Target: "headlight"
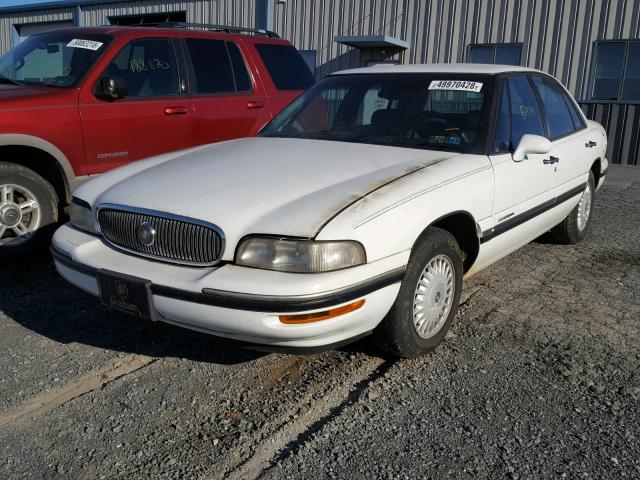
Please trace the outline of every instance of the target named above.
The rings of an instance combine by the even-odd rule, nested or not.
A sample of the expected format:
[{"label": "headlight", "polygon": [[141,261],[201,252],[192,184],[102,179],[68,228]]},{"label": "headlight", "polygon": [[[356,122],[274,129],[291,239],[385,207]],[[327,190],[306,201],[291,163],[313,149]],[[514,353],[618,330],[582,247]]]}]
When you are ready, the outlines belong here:
[{"label": "headlight", "polygon": [[70,209],[70,221],[73,226],[79,229],[95,235],[99,234],[98,233],[96,225],[96,221],[90,206],[88,203],[80,199],[73,197]]},{"label": "headlight", "polygon": [[241,242],[237,250],[236,264],[250,267],[294,273],[310,273],[327,272],[347,268],[366,263],[366,257],[364,249],[360,243],[353,241],[321,241],[286,239],[263,237],[251,237]]}]

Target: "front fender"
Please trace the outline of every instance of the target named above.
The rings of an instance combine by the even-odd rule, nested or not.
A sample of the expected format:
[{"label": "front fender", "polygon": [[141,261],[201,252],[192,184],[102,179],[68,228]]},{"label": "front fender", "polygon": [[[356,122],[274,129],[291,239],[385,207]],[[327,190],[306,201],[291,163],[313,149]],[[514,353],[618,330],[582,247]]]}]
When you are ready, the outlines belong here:
[{"label": "front fender", "polygon": [[74,170],[68,158],[57,146],[50,142],[39,137],[23,134],[6,133],[8,134],[0,134],[0,146],[21,146],[34,148],[45,152],[54,158],[62,174],[65,184],[67,195],[69,195],[76,178]]},{"label": "front fender", "polygon": [[373,192],[340,214],[325,226],[316,238],[320,240],[337,239],[350,239],[360,241],[365,247],[368,260],[373,261],[411,249],[423,230],[438,220],[454,212],[468,212],[477,223],[489,221],[492,216],[494,180],[493,171],[488,157],[476,155],[461,155],[416,172]]}]

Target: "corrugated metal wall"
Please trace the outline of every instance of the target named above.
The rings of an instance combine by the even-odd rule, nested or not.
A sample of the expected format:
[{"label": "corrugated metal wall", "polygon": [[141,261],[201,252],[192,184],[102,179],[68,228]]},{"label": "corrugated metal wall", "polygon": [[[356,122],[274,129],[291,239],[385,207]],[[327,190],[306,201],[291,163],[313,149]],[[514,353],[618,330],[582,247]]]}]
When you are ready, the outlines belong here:
[{"label": "corrugated metal wall", "polygon": [[592,119],[603,125],[608,130],[608,145],[607,158],[612,162],[640,166],[640,105],[593,104],[582,106],[588,118]]},{"label": "corrugated metal wall", "polygon": [[[108,24],[108,17],[113,16],[159,12],[186,11],[187,21],[197,23],[208,23],[251,27],[255,26],[256,6],[256,0],[147,0],[139,1],[135,0],[82,6],[80,24],[86,26],[99,26]],[[3,54],[13,46],[13,34],[15,25],[38,23],[46,23],[67,20],[74,20],[75,8],[60,8],[29,12],[0,15],[0,54]]]},{"label": "corrugated metal wall", "polygon": [[[466,59],[467,45],[474,43],[519,42],[523,44],[523,65],[541,69],[555,75],[580,99],[587,99],[593,42],[600,39],[640,38],[640,0],[289,0],[283,1],[271,0],[273,29],[300,49],[317,51],[318,77],[340,69],[362,66],[366,59],[373,58],[374,52],[363,52],[335,43],[334,38],[339,35],[359,35],[386,34],[408,41],[411,48],[395,57],[404,63],[461,62]],[[137,0],[82,7],[83,24],[89,26],[106,24],[109,16],[161,11],[186,11],[188,21],[225,24],[254,27],[257,0]],[[640,105],[583,105],[586,114],[607,126],[610,137],[608,157],[614,162],[640,165]],[[6,51],[11,44],[13,24],[57,21],[73,18],[73,9],[56,9],[39,13],[0,17],[0,52]]]},{"label": "corrugated metal wall", "polygon": [[107,17],[114,16],[158,12],[186,11],[187,21],[195,23],[205,23],[246,26],[252,27],[255,23],[255,0],[188,0],[184,1],[170,0],[147,0],[145,1],[127,1],[98,5],[94,5],[82,7],[84,18],[84,25],[91,26],[108,24]]},{"label": "corrugated metal wall", "polygon": [[[357,50],[333,42],[336,35],[361,35],[388,34],[410,42],[410,49],[396,56],[404,63],[461,62],[466,60],[466,47],[473,43],[491,43],[518,42],[523,44],[523,64],[549,72],[563,82],[578,99],[587,99],[593,41],[601,39],[640,38],[640,0],[359,0],[287,0],[273,4],[274,30],[293,42],[300,49],[317,49],[318,75],[323,76],[336,70],[361,66],[368,57]],[[614,162],[640,165],[640,106],[616,105],[583,106],[587,115],[608,127],[610,138],[608,156]]]},{"label": "corrugated metal wall", "polygon": [[34,12],[27,12],[19,14],[0,16],[0,54],[3,54],[13,47],[14,25],[30,24],[37,23],[47,23],[73,20],[73,9],[69,8],[60,8]]}]

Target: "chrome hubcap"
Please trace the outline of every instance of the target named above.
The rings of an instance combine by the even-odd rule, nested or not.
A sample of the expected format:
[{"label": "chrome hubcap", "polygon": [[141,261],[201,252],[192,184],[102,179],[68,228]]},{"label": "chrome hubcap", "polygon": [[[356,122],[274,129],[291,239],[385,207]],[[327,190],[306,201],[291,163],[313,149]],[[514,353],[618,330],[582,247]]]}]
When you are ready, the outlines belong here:
[{"label": "chrome hubcap", "polygon": [[455,272],[451,261],[446,255],[438,255],[429,262],[420,277],[414,294],[413,311],[413,325],[418,335],[422,338],[431,338],[441,330],[451,310],[455,289]]},{"label": "chrome hubcap", "polygon": [[0,247],[7,247],[16,246],[24,243],[30,239],[38,228],[40,223],[40,211],[38,202],[34,194],[24,187],[13,184],[0,184]]},{"label": "chrome hubcap", "polygon": [[587,225],[590,214],[591,209],[592,197],[591,185],[589,182],[582,196],[578,205],[577,218],[577,225],[579,230],[583,231]]}]

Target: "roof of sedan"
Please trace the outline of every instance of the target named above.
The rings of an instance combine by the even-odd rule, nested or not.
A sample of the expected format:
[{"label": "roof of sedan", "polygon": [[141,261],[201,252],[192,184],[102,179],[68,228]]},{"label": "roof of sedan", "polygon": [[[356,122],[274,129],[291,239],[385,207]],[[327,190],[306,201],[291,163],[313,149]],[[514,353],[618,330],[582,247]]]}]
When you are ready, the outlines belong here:
[{"label": "roof of sedan", "polygon": [[441,73],[462,74],[466,73],[473,74],[487,74],[491,75],[509,72],[538,72],[538,70],[525,67],[509,65],[483,64],[461,63],[441,63],[437,64],[411,64],[407,65],[381,64],[369,67],[344,70],[334,74],[354,74],[377,73]]}]

